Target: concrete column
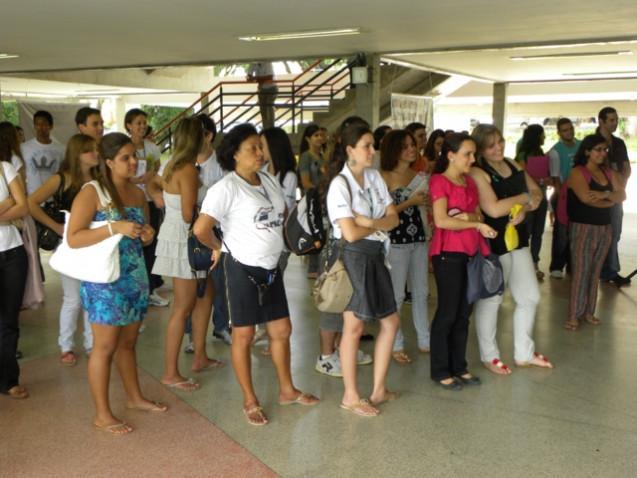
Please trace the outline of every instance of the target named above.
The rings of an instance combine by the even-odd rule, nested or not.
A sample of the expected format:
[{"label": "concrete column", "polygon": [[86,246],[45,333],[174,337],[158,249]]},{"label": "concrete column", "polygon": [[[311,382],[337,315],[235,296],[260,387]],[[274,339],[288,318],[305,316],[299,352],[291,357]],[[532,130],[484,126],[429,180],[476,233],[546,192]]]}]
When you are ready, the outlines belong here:
[{"label": "concrete column", "polygon": [[493,93],[492,116],[494,125],[500,129],[504,134],[504,127],[506,123],[507,105],[507,99],[508,83],[494,83],[493,88]]},{"label": "concrete column", "polygon": [[125,101],[123,97],[117,97],[112,101],[113,107],[112,112],[115,130],[121,132],[126,133],[124,123],[124,119],[126,111],[126,105]]},{"label": "concrete column", "polygon": [[374,54],[366,54],[368,70],[368,84],[357,84],[355,88],[356,96],[356,114],[368,121],[373,128],[377,126],[379,122],[380,106],[380,54],[372,53]]}]

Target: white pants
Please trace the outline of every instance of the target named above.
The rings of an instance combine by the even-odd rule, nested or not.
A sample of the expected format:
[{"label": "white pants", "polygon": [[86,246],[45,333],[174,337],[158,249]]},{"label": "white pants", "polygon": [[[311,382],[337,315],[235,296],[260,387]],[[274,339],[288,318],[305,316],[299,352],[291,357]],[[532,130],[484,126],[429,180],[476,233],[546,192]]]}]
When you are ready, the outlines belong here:
[{"label": "white pants", "polygon": [[[405,286],[409,278],[412,298],[412,319],[416,331],[419,349],[430,349],[430,337],[428,319],[427,299],[428,293],[428,261],[427,246],[425,242],[400,245],[392,244],[388,258],[391,266],[390,272],[395,300],[398,312],[400,313],[405,295]],[[398,351],[404,350],[404,335],[399,327],[394,343],[393,350]]]},{"label": "white pants", "polygon": [[[535,347],[532,337],[536,311],[540,296],[535,270],[529,249],[525,247],[500,256],[500,261],[503,268],[505,285],[510,289],[515,305],[513,316],[514,344],[514,361],[519,362],[531,361]],[[495,358],[500,358],[500,354],[496,340],[498,310],[503,300],[503,295],[497,295],[491,298],[479,300],[476,304],[475,310],[476,328],[481,358],[482,362],[490,362]]]},{"label": "white pants", "polygon": [[80,312],[82,313],[84,325],[84,350],[91,351],[93,344],[93,338],[87,312],[82,309],[80,294],[80,281],[64,275],[60,274],[63,291],[63,301],[59,316],[60,328],[58,343],[63,353],[74,349],[74,335],[77,328],[77,323]]}]

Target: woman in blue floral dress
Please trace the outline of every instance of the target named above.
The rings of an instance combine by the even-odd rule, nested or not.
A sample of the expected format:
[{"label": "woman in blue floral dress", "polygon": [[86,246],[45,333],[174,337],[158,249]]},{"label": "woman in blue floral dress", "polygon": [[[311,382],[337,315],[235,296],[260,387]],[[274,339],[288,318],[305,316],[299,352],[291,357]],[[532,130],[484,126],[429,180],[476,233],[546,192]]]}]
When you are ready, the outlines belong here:
[{"label": "woman in blue floral dress", "polygon": [[[127,396],[127,408],[145,411],[162,412],[167,410],[166,406],[146,399],[141,392],[138,379],[135,346],[141,322],[147,311],[149,292],[142,247],[153,240],[155,232],[147,223],[148,212],[144,193],[129,180],[136,175],[137,161],[134,148],[129,137],[120,133],[112,133],[104,136],[100,145],[100,162],[96,174],[97,182],[87,183],[74,199],[67,233],[69,246],[76,248],[93,245],[117,233],[124,235],[119,243],[120,265],[120,278],[112,283],[101,284],[82,282],[80,292],[83,306],[88,312],[95,342],[88,366],[88,378],[96,408],[94,424],[97,428],[115,434],[129,434],[133,428],[113,415],[110,406],[108,393],[112,360],[116,362]],[[96,185],[112,199],[105,209],[101,204]],[[108,221],[107,225],[90,230],[91,221]]]}]

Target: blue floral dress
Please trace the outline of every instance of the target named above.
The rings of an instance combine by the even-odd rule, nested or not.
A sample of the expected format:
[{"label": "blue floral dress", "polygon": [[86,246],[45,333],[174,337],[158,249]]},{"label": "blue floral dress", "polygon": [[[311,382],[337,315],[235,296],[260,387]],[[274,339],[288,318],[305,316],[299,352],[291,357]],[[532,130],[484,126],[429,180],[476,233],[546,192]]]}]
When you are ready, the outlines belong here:
[{"label": "blue floral dress", "polygon": [[[87,282],[81,282],[80,293],[83,307],[88,313],[89,322],[99,324],[113,326],[125,326],[142,320],[147,311],[149,300],[149,288],[141,241],[140,239],[131,239],[125,236],[119,243],[120,265],[120,278],[115,282],[103,284]],[[126,207],[127,220],[144,225],[144,215],[142,208],[132,207]],[[123,219],[116,209],[111,209],[107,211],[98,211],[94,218],[95,222],[109,219],[114,221]]]}]

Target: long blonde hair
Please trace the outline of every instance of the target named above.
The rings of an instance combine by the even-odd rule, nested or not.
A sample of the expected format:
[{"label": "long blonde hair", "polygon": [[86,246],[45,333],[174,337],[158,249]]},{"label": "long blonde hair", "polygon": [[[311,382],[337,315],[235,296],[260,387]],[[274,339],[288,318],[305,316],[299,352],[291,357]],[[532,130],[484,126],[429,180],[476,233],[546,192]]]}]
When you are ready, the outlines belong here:
[{"label": "long blonde hair", "polygon": [[[83,184],[83,180],[80,157],[81,154],[93,151],[97,146],[94,138],[84,134],[75,134],[68,141],[63,162],[60,167],[59,173],[68,173],[71,177],[71,181],[69,187],[70,191],[74,193],[80,190]],[[93,167],[90,171],[91,178],[95,179],[98,167]]]},{"label": "long blonde hair", "polygon": [[200,120],[196,118],[184,118],[178,124],[174,134],[175,144],[173,155],[166,167],[163,176],[164,181],[169,182],[173,174],[187,164],[194,164],[198,155],[203,150],[205,135]]}]

